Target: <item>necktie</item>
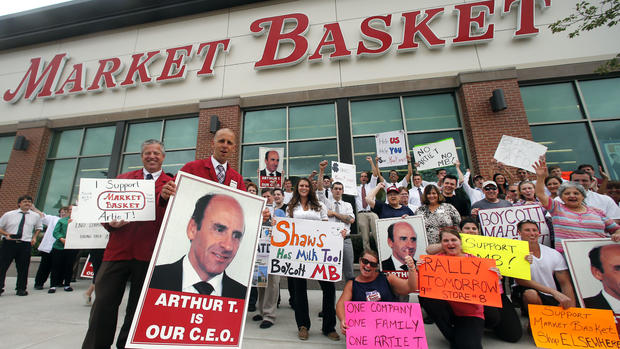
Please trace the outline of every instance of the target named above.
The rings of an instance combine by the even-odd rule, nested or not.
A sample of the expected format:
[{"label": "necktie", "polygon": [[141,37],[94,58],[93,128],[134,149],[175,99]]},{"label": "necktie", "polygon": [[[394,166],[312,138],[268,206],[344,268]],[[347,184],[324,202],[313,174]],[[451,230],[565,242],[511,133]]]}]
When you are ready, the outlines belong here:
[{"label": "necktie", "polygon": [[217,166],[217,171],[218,182],[220,183],[224,183],[225,176],[225,172],[224,168],[221,164]]},{"label": "necktie", "polygon": [[21,239],[23,234],[23,230],[25,222],[25,216],[26,212],[20,212],[22,215],[21,219],[18,226],[17,233],[11,236],[12,238],[17,239]]},{"label": "necktie", "polygon": [[150,173],[148,173],[145,178],[147,180],[152,180],[154,179],[152,174]]},{"label": "necktie", "polygon": [[325,189],[325,197],[328,198],[328,189]]},{"label": "necktie", "polygon": [[402,264],[404,265],[401,265],[400,269],[405,270],[403,271],[408,271],[408,266],[406,264]]},{"label": "necktie", "polygon": [[273,177],[274,175],[275,177],[275,172],[274,174],[273,172],[269,175]]},{"label": "necktie", "polygon": [[213,286],[208,283],[204,281],[203,281],[196,283],[192,286],[197,289],[200,294],[206,295],[210,295],[214,290]]},{"label": "necktie", "polygon": [[339,209],[340,202],[336,201],[334,202],[335,206],[335,211],[336,213],[340,213],[340,207]]},{"label": "necktie", "polygon": [[365,186],[366,185],[362,184],[362,188],[361,192],[362,198],[361,197],[362,202],[362,206],[364,210],[366,210],[368,205],[365,199],[366,195],[366,191]]},{"label": "necktie", "polygon": [[423,194],[420,187],[417,187],[417,189],[419,196],[420,201],[421,203],[422,199]]}]

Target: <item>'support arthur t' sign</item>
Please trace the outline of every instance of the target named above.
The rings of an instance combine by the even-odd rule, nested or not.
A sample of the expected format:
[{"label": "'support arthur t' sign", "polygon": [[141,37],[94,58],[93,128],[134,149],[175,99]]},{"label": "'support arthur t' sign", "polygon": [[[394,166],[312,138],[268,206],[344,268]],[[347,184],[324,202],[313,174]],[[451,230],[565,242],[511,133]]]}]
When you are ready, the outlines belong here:
[{"label": "'support arthur t' sign", "polygon": [[[355,56],[381,56],[391,49],[394,39],[389,29],[401,21],[403,29],[402,41],[396,48],[397,53],[416,50],[422,41],[428,49],[443,48],[447,41],[440,38],[430,26],[431,22],[447,13],[453,12],[456,17],[456,32],[451,45],[480,44],[494,39],[495,25],[486,21],[489,16],[496,14],[495,0],[485,0],[455,5],[452,9],[445,7],[431,8],[400,13],[400,21],[391,14],[372,16],[364,19],[360,24],[360,39],[355,53],[349,50],[338,22],[324,24],[322,38],[314,49],[310,48],[307,36],[310,25],[309,17],[301,12],[257,19],[250,26],[250,31],[256,36],[267,35],[261,59],[254,64],[254,69],[267,69],[298,64],[306,59],[310,62],[320,62],[325,54],[330,59],[346,59]],[[188,71],[187,64],[196,55],[203,61],[202,68],[195,73],[200,77],[208,77],[214,74],[213,68],[219,52],[227,53],[230,48],[230,38],[134,54],[124,63],[119,56],[99,60],[97,70],[87,82],[85,63],[75,63],[64,80],[60,81],[69,56],[66,52],[56,54],[46,66],[43,56],[32,58],[25,74],[17,86],[4,92],[3,101],[15,104],[22,96],[30,100],[37,98],[52,98],[60,95],[77,94],[121,87],[133,87],[139,84],[170,82],[185,79]],[[551,0],[502,0],[500,14],[505,15],[513,11],[518,11],[516,29],[512,35],[516,39],[525,38],[537,35],[539,31],[535,26],[536,3],[543,9],[551,7]],[[148,67],[161,57],[165,59],[162,70],[156,75],[150,73]],[[293,43],[293,48],[286,57],[279,57],[280,45]]]}]

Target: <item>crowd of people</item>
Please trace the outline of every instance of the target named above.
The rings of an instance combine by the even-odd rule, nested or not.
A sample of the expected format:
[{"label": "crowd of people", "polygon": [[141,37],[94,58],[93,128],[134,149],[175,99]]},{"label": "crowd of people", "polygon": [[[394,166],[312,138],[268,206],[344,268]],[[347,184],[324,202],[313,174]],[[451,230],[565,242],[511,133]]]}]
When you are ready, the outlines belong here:
[{"label": "crowd of people", "polygon": [[[619,184],[610,181],[600,168],[601,179],[594,177],[594,166],[581,164],[566,180],[558,166],[547,166],[543,157],[534,165],[535,179],[522,169],[511,172],[505,165],[497,164],[498,171],[490,178],[473,174],[468,169],[463,173],[459,162],[455,162],[453,174],[443,167],[434,173],[435,182],[425,181],[408,156],[407,173],[402,177],[393,169],[385,179],[371,156],[366,157],[370,171],[361,171],[355,197],[344,195],[344,184],[333,180],[326,174],[327,161],[318,162],[318,170],[303,178],[282,178],[282,188],[260,188],[234,170],[228,160],[237,147],[237,136],[229,129],[221,129],[214,135],[212,156],[184,164],[182,171],[264,197],[268,208],[262,213],[263,225],[273,225],[280,217],[341,223],[343,227],[343,279],[347,282],[337,303],[334,282],[322,281],[321,333],[335,342],[348,329],[344,319],[344,301],[409,301],[409,295],[417,289],[416,262],[413,258],[417,247],[416,231],[409,224],[394,223],[388,229],[388,244],[394,252],[390,260],[380,261],[377,251],[376,219],[423,215],[427,239],[426,253],[452,256],[471,257],[461,249],[461,234],[484,234],[477,220],[480,210],[525,205],[539,205],[547,218],[544,224],[552,240],[551,247],[538,242],[542,227],[537,222],[526,220],[519,222],[517,229],[521,238],[530,245],[531,280],[514,280],[511,300],[506,294],[510,285],[500,281],[502,292],[502,307],[492,307],[419,297],[419,301],[426,313],[425,322],[435,324],[453,348],[480,348],[484,328],[491,329],[500,340],[517,342],[523,333],[515,306],[525,313],[528,304],[576,306],[576,298],[563,254],[562,240],[595,237],[611,237],[613,241],[620,241]],[[94,291],[88,329],[82,348],[109,348],[117,337],[117,347],[124,347],[168,201],[177,191],[172,177],[162,171],[165,154],[163,142],[148,139],[141,146],[142,169],[121,174],[117,178],[155,180],[156,220],[148,222],[113,221],[104,225],[110,233],[105,251],[90,251],[96,276],[85,298],[90,305]],[[45,214],[34,207],[32,197],[25,195],[18,199],[18,209],[5,213],[0,219],[1,244],[0,251],[0,296],[4,291],[6,271],[14,260],[17,271],[16,295],[26,296],[31,247],[36,245],[44,225],[46,229],[38,248],[42,257],[33,287],[40,291],[51,273],[49,294],[60,288],[70,293],[73,267],[77,251],[63,248],[72,207],[61,207],[58,216]],[[269,276],[267,287],[251,291],[248,312],[258,311],[252,318],[263,330],[274,326],[280,298],[280,276]],[[307,340],[311,326],[306,279],[288,277],[289,302],[295,314],[298,339]],[[353,228],[355,224],[361,238],[362,251],[358,260],[360,273],[354,273]],[[267,152],[264,157],[268,167],[262,175],[282,175],[276,170],[279,159],[276,152]],[[122,327],[116,336],[118,310],[128,283],[129,295]],[[405,280],[380,270],[404,270],[409,276]],[[204,293],[197,283],[183,288],[183,292]],[[222,285],[214,285],[208,293],[216,291]]]}]

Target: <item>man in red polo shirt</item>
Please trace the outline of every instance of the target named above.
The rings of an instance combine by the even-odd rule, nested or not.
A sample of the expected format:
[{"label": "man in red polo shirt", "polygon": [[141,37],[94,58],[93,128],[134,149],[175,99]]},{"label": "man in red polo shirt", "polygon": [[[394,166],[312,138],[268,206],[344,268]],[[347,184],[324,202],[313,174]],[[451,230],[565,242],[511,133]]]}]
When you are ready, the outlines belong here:
[{"label": "man in red polo shirt", "polygon": [[[146,222],[135,222],[115,221],[105,225],[106,229],[110,232],[109,239],[104,255],[102,264],[96,278],[95,287],[96,298],[91,310],[88,330],[81,348],[110,348],[114,340],[119,307],[128,281],[130,282],[130,289],[124,322],[117,339],[117,348],[124,348],[140,294],[165,211],[165,205],[156,205],[156,220]],[[155,196],[157,197],[166,183],[170,183],[172,179],[162,171],[162,164],[165,157],[164,146],[160,141],[151,139],[143,142],[141,155],[144,168],[122,174],[116,177],[122,179],[150,179],[155,180]]]},{"label": "man in red polo shirt", "polygon": [[[216,131],[213,142],[213,155],[205,159],[192,161],[184,165],[180,170],[197,176],[235,188],[246,191],[245,184],[241,175],[230,166],[227,161],[231,153],[235,150],[236,144],[235,134],[228,128],[224,128]],[[163,188],[161,194],[161,199],[168,200],[170,196],[175,194],[176,190],[176,186],[174,182],[170,180]]]}]

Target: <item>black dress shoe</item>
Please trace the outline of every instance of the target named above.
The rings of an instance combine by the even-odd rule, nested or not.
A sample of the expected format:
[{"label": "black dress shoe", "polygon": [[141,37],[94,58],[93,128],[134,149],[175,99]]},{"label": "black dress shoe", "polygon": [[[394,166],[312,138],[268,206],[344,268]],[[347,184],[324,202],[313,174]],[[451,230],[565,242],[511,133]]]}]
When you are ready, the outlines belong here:
[{"label": "black dress shoe", "polygon": [[264,321],[263,320],[259,326],[261,329],[265,329],[269,328],[273,326],[273,323],[269,321],[265,320]]},{"label": "black dress shoe", "polygon": [[35,285],[34,288],[36,290],[42,290],[43,288],[43,286],[37,285]]},{"label": "black dress shoe", "polygon": [[255,321],[259,321],[263,320],[263,319],[262,315],[258,314],[254,316],[253,316],[252,320]]},{"label": "black dress shoe", "polygon": [[19,296],[27,296],[28,294],[29,293],[25,290],[17,290],[16,295]]},{"label": "black dress shoe", "polygon": [[321,310],[318,314],[319,319],[320,318],[323,318],[323,313]]},{"label": "black dress shoe", "polygon": [[251,304],[248,307],[248,312],[253,312],[257,310],[256,306]]}]

